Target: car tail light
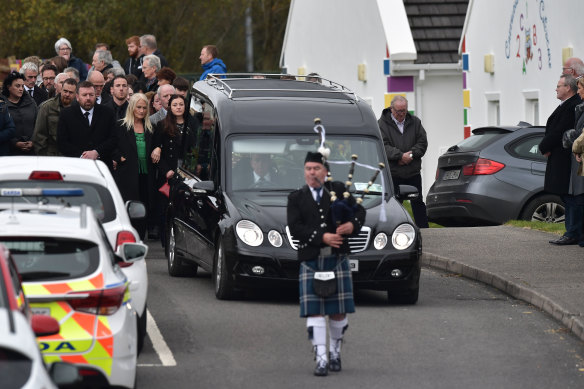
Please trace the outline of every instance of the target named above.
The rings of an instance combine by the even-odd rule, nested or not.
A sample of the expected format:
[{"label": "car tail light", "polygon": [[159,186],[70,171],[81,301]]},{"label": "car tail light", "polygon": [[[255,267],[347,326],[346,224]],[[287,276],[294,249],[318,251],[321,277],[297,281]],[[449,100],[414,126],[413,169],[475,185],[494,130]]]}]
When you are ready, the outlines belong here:
[{"label": "car tail light", "polygon": [[435,181],[437,181],[439,176],[439,168],[436,169],[435,177]]},{"label": "car tail light", "polygon": [[[123,301],[126,290],[126,285],[122,285],[114,288],[100,290],[79,292],[69,293],[68,296],[74,297],[67,300],[71,307],[77,311],[98,315],[113,315],[119,308]],[[79,298],[74,298],[75,295],[79,295]]]},{"label": "car tail light", "polygon": [[29,180],[63,180],[63,178],[60,172],[58,171],[34,171],[29,175]]},{"label": "car tail light", "polygon": [[501,163],[487,159],[479,158],[476,162],[463,166],[463,175],[467,176],[476,175],[488,175],[496,173],[503,169],[505,165]]}]

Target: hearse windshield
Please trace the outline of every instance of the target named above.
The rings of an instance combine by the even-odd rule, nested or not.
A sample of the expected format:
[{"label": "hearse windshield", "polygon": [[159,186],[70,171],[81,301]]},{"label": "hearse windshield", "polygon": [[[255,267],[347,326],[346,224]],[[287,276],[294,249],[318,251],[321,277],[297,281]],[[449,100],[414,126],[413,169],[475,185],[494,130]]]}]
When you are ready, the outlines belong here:
[{"label": "hearse windshield", "polygon": [[[300,187],[305,184],[303,166],[307,151],[316,151],[321,143],[317,136],[301,136],[295,135],[279,136],[253,135],[232,137],[228,139],[226,157],[231,159],[231,163],[227,169],[227,185],[228,191],[291,191]],[[343,182],[347,181],[352,155],[356,153],[358,157],[353,176],[351,192],[363,193],[378,167],[379,162],[383,161],[382,150],[378,141],[374,138],[362,137],[332,136],[327,134],[326,145],[331,151],[329,162],[333,179]],[[387,185],[387,176],[379,177],[368,190],[369,196],[380,196],[382,192],[382,184]]]}]

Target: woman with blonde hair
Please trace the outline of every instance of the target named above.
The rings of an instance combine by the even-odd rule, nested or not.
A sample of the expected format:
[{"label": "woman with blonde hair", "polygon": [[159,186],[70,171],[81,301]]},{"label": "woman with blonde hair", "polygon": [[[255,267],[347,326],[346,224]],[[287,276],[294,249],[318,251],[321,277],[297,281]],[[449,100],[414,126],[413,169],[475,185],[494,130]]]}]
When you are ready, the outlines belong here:
[{"label": "woman with blonde hair", "polygon": [[[160,148],[153,144],[153,128],[148,115],[148,99],[143,93],[136,93],[130,98],[125,117],[117,122],[118,145],[114,155],[114,177],[124,200],[137,200],[143,202],[147,210],[150,208],[154,181],[155,166],[160,160]],[[145,236],[147,222],[143,221],[134,225],[141,237]]]}]

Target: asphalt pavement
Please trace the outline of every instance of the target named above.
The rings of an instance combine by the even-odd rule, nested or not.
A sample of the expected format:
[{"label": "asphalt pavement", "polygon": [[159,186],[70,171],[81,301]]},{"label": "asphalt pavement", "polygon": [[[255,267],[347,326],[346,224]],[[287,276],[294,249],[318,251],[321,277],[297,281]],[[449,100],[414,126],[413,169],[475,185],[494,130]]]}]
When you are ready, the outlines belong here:
[{"label": "asphalt pavement", "polygon": [[556,246],[547,242],[559,236],[550,233],[509,226],[490,227],[436,228],[422,230],[423,246],[423,254],[422,261],[424,265],[452,272],[490,285],[516,298],[527,302],[548,313],[561,322],[579,338],[584,341],[584,248],[577,245],[565,246]]}]

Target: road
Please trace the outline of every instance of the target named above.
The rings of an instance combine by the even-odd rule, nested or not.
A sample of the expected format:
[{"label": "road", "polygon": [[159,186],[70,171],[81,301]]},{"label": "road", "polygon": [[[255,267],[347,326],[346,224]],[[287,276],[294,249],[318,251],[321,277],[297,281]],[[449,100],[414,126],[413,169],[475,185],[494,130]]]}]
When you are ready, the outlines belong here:
[{"label": "road", "polygon": [[423,268],[419,303],[414,306],[387,305],[385,292],[358,291],[356,295],[357,313],[349,317],[349,328],[343,350],[343,371],[324,378],[312,376],[313,363],[304,320],[298,317],[297,297],[294,292],[277,292],[255,293],[237,301],[220,301],[215,299],[210,274],[204,273],[195,278],[172,278],[167,275],[166,261],[159,245],[152,244],[148,257],[149,287],[148,308],[153,320],[149,322],[149,336],[138,362],[138,388],[295,388],[313,386],[336,388],[494,388],[584,388],[584,345],[552,318],[530,306],[479,283]]}]

